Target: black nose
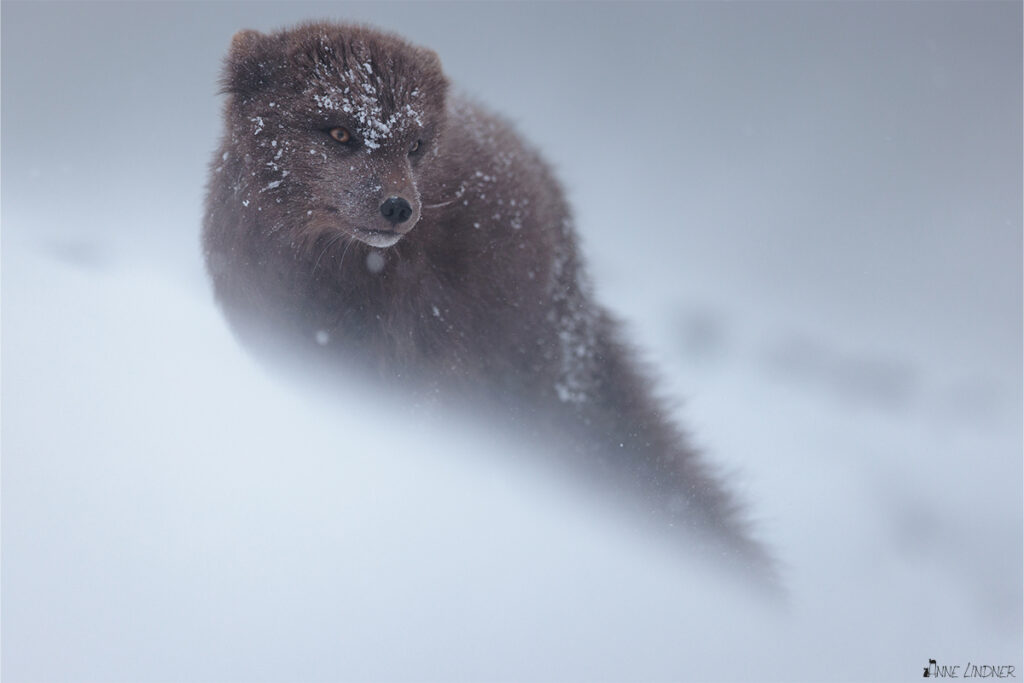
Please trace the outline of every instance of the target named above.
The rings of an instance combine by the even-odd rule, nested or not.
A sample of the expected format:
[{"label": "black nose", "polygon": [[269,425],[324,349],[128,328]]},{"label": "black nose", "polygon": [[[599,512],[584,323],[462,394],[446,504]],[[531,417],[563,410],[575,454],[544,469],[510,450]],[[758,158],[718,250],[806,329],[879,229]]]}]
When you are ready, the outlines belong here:
[{"label": "black nose", "polygon": [[382,214],[387,220],[393,224],[397,224],[402,223],[409,219],[412,214],[412,209],[409,203],[403,197],[394,196],[385,200],[382,204],[380,208]]}]

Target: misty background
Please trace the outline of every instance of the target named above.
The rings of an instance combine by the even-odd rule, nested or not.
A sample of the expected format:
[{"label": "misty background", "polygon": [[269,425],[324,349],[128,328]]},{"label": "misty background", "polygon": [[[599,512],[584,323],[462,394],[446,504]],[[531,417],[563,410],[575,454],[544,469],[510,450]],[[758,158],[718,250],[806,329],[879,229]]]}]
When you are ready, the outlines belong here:
[{"label": "misty background", "polygon": [[[4,1],[2,11],[2,673],[4,681],[508,680],[907,680],[929,663],[1022,666],[1022,15],[1020,2],[932,3],[39,3]],[[505,115],[550,161],[567,190],[600,300],[622,316],[689,432],[748,505],[757,534],[777,555],[789,594],[784,608],[636,531],[621,514],[539,468],[516,441],[500,442],[474,421],[386,420],[361,390],[337,399],[281,381],[238,348],[212,300],[198,245],[206,171],[220,131],[219,69],[232,34],[242,28],[271,30],[314,17],[370,22],[437,50],[454,85]]]}]

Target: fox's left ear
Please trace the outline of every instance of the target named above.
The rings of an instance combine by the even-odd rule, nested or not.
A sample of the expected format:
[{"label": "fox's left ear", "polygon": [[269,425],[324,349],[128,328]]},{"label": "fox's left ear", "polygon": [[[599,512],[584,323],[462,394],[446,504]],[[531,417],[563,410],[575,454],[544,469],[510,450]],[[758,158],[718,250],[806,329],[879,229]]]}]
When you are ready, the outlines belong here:
[{"label": "fox's left ear", "polygon": [[442,70],[442,64],[439,55],[433,50],[419,45],[416,49],[419,58],[423,63],[425,65],[438,70]]},{"label": "fox's left ear", "polygon": [[221,81],[223,92],[239,94],[256,91],[266,84],[273,61],[267,59],[268,37],[258,31],[246,29],[237,32],[232,38]]},{"label": "fox's left ear", "polygon": [[449,88],[448,80],[444,73],[440,57],[436,52],[427,48],[416,47],[416,58],[419,68],[419,85],[438,98],[443,103]]}]

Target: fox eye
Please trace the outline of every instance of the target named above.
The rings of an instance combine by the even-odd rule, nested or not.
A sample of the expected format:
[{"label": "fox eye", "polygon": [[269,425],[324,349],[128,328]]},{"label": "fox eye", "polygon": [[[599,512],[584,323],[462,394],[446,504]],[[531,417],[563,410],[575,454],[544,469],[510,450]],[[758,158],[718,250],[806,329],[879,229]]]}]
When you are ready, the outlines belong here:
[{"label": "fox eye", "polygon": [[422,141],[417,139],[410,148],[409,154],[414,154],[418,152],[422,145]]},{"label": "fox eye", "polygon": [[341,127],[337,127],[330,129],[329,133],[332,138],[340,143],[347,143],[351,141],[351,134],[348,129]]}]

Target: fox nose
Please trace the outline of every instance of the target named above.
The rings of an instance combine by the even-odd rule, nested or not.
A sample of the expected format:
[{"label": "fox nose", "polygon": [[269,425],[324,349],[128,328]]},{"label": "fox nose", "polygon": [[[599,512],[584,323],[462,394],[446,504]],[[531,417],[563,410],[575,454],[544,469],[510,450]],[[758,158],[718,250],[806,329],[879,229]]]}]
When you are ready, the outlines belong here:
[{"label": "fox nose", "polygon": [[405,222],[410,218],[413,212],[411,207],[407,200],[398,196],[392,196],[385,200],[380,207],[381,213],[387,221],[395,225]]}]

